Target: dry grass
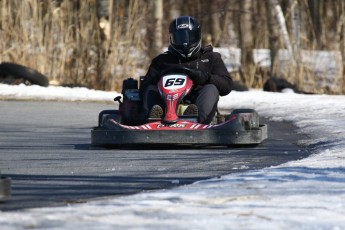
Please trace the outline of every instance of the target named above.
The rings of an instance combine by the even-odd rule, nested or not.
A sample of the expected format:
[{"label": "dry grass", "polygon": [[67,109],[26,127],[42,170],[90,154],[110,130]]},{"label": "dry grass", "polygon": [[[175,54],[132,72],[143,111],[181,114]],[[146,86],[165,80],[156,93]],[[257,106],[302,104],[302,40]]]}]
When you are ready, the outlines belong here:
[{"label": "dry grass", "polygon": [[[107,17],[103,17],[97,12],[99,0],[65,0],[61,1],[45,0],[0,0],[0,61],[15,62],[35,69],[47,76],[50,80],[63,85],[79,85],[102,90],[120,90],[123,79],[129,77],[138,77],[146,72],[151,57],[148,56],[148,41],[146,33],[150,14],[148,1],[138,0],[126,0],[108,1],[108,8]],[[344,56],[345,50],[345,17],[343,1],[337,0],[341,6],[339,12],[335,12],[331,18],[321,20],[323,34],[319,35],[313,30],[311,15],[306,13],[309,7],[307,1],[298,1],[304,28],[300,27],[299,42],[301,50],[338,50]],[[219,11],[209,12],[208,7],[200,7],[204,4],[209,7],[209,1],[204,0],[198,1],[187,0],[183,1],[164,1],[164,11],[167,16],[170,9],[179,9],[180,13],[193,12],[198,16],[201,22],[207,22],[217,14],[220,20],[227,21],[228,25],[222,24],[223,32],[220,45],[236,45],[239,34],[237,21],[242,11],[238,9],[238,1],[217,0]],[[282,76],[302,90],[307,85],[313,92],[339,94],[345,93],[345,82],[343,70],[344,57],[340,57],[336,60],[339,67],[334,73],[338,76],[333,81],[322,73],[318,73],[308,64],[297,61],[298,65],[281,68]],[[268,48],[268,40],[267,23],[264,4],[259,0],[253,0],[254,6],[254,20],[259,21],[253,26],[254,40],[254,48]],[[269,77],[270,73],[259,66],[253,65],[250,71],[246,71],[248,76],[242,76],[244,82],[250,87],[260,88]],[[285,16],[289,28],[292,15],[288,12]],[[170,22],[171,18],[165,17],[164,26]],[[337,5],[330,0],[327,6]],[[322,45],[317,46],[318,35]],[[234,74],[236,78],[241,79],[238,75]],[[279,49],[285,49],[282,44]],[[320,61],[319,65],[326,65]],[[57,2],[63,2],[60,6]]]},{"label": "dry grass", "polygon": [[142,41],[141,24],[146,13],[146,6],[139,0],[123,1],[111,1],[114,5],[109,6],[109,18],[102,18],[97,16],[97,0],[63,1],[59,7],[53,1],[21,0],[1,0],[1,37],[0,41],[1,61],[10,61],[36,69],[47,76],[51,80],[60,84],[79,85],[97,89],[110,90],[119,90],[122,79],[136,76],[138,68],[149,60],[138,60],[137,56],[133,55],[133,50],[144,50]]}]

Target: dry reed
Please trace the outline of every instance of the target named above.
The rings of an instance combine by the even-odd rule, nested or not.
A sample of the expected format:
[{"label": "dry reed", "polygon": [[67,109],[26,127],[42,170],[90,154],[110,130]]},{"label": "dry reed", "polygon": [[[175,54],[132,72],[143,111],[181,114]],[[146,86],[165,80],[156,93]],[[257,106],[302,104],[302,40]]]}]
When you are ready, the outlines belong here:
[{"label": "dry reed", "polygon": [[[150,60],[147,33],[151,16],[148,1],[142,0],[36,0],[0,0],[0,61],[6,61],[18,63],[35,69],[47,76],[50,81],[63,85],[79,85],[102,90],[119,90],[123,79],[129,77],[137,77],[145,73]],[[295,54],[298,66],[286,65],[280,67],[280,76],[297,85],[301,91],[307,86],[315,93],[345,93],[345,82],[343,68],[345,49],[345,3],[341,0],[312,2],[322,7],[319,15],[324,16],[315,24],[315,15],[311,15],[309,1],[292,1],[299,10],[300,20],[298,40],[290,39],[298,44]],[[240,35],[239,30],[239,15],[245,13],[252,13],[254,23],[251,30],[246,32],[255,34],[252,49],[267,48],[268,44],[267,17],[265,13],[265,5],[259,0],[252,0],[253,11],[243,11],[239,6],[239,1],[223,0],[216,0],[219,10],[215,9],[209,13],[209,1],[203,0],[196,2],[192,0],[183,1],[163,1],[164,15],[173,15],[173,10],[181,13],[194,12],[205,25],[218,16],[220,20],[227,21],[228,25],[222,24],[221,36],[216,36],[222,46],[239,46]],[[318,66],[324,65],[324,73],[315,71],[315,66],[302,61],[301,57],[303,50],[313,51],[320,50],[330,50],[341,52],[335,55],[336,67],[329,68],[325,62],[314,60]],[[257,65],[251,65],[251,71],[246,71],[248,76],[242,76],[242,80],[249,87],[262,87],[263,83],[269,78],[270,70],[265,70]],[[292,15],[287,6],[285,16],[290,35],[292,36]],[[205,34],[209,35],[213,27],[209,25],[203,28],[206,29]],[[105,4],[102,13],[99,13],[99,3]],[[172,19],[165,17],[164,26]],[[285,48],[281,40],[279,49]],[[318,34],[315,25],[321,26]],[[165,33],[163,42],[167,42]],[[245,65],[243,69],[249,68]],[[334,72],[332,77],[330,71]]]},{"label": "dry reed", "polygon": [[9,61],[31,67],[46,75],[50,80],[63,85],[79,85],[102,90],[119,90],[121,79],[138,75],[137,70],[147,64],[147,59],[139,60],[134,51],[143,49],[143,34],[141,29],[146,10],[145,4],[141,0],[122,1],[111,1],[107,17],[100,17],[97,13],[97,0],[63,1],[60,5],[53,1],[24,0],[0,0],[1,6],[0,61]]}]

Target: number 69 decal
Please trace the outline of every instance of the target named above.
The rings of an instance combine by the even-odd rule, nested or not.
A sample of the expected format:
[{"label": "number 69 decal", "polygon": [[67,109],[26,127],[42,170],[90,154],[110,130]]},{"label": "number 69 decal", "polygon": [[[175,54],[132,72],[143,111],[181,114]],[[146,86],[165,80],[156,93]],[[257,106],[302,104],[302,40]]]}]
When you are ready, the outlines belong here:
[{"label": "number 69 decal", "polygon": [[185,86],[186,80],[186,76],[182,75],[168,75],[163,77],[163,87],[166,88],[173,89],[177,89]]}]

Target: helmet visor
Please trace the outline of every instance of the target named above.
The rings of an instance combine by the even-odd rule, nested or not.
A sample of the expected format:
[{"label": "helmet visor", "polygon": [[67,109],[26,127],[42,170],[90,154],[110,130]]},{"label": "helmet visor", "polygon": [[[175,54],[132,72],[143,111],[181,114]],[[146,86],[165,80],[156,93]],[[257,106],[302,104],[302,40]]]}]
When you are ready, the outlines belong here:
[{"label": "helmet visor", "polygon": [[201,30],[189,30],[183,29],[185,30],[178,30],[173,33],[171,33],[171,43],[175,45],[181,46],[186,45],[191,45],[197,42],[199,42],[201,36],[200,31]]}]

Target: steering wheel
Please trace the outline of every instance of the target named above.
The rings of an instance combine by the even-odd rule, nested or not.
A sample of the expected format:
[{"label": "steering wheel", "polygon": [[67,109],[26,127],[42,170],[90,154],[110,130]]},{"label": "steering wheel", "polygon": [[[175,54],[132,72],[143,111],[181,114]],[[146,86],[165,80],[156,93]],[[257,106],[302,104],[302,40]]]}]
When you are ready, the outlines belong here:
[{"label": "steering wheel", "polygon": [[192,69],[187,67],[181,66],[172,66],[174,67],[169,67],[165,69],[164,68],[161,72],[161,75],[164,75],[170,73],[180,73],[189,74],[194,70]]}]

